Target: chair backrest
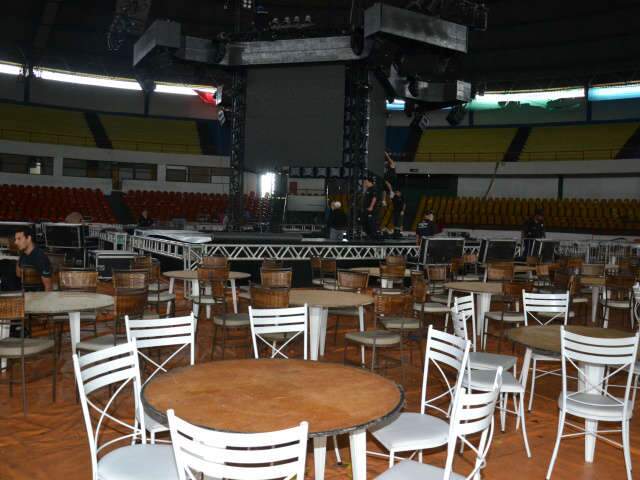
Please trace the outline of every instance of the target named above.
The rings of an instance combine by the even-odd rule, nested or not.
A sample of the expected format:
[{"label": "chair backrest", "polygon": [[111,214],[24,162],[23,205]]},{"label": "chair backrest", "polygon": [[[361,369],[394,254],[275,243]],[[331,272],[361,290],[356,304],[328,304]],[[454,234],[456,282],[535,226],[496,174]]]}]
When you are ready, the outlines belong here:
[{"label": "chair backrest", "polygon": [[505,282],[502,286],[502,293],[505,297],[509,297],[509,299],[515,303],[515,309],[518,310],[522,296],[523,291],[527,292],[531,292],[535,289],[533,283],[529,282]]},{"label": "chair backrest", "polygon": [[[633,370],[637,359],[640,331],[632,336],[620,338],[596,338],[572,333],[561,326],[562,382],[562,406],[566,409],[566,400],[572,400],[587,406],[594,406],[604,410],[609,409],[614,412],[622,406],[623,412],[622,418],[628,418],[627,413],[629,408],[634,409],[629,404],[629,396],[634,375],[638,373]],[[608,392],[607,387],[611,378],[618,374],[627,376],[625,384],[624,398],[615,397]],[[595,384],[591,382],[585,368],[585,363],[590,366],[609,367],[602,381]],[[577,371],[578,389],[569,391],[567,385],[567,370],[569,366]],[[605,397],[609,401],[603,402],[601,397]]]},{"label": "chair backrest", "polygon": [[[469,375],[469,358],[470,342],[460,337],[437,330],[431,324],[428,328],[421,396],[421,413],[425,413],[426,408],[432,408],[448,417],[454,399],[460,392],[462,387],[463,375]],[[441,382],[445,388],[445,392],[440,392],[432,397],[428,397],[428,381],[430,368],[435,370],[440,377]],[[455,383],[452,383],[445,370],[454,370],[456,377]],[[442,399],[447,400],[447,396],[449,401],[445,409],[438,404]]]},{"label": "chair backrest", "polygon": [[287,308],[289,305],[289,288],[269,288],[257,285],[251,285],[250,290],[251,306],[254,308]]},{"label": "chair backrest", "polygon": [[467,325],[467,323],[470,319],[472,326],[472,332],[471,345],[472,351],[476,352],[476,337],[475,314],[474,296],[472,292],[471,294],[459,297],[455,297],[452,309],[453,328],[455,335],[466,340],[469,340]]},{"label": "chair backrest", "polygon": [[374,310],[376,318],[388,316],[401,316],[403,317],[412,316],[413,310],[411,307],[412,296],[407,294],[399,294],[379,293],[374,296]]},{"label": "chair backrest", "polygon": [[512,281],[514,274],[514,268],[513,264],[496,264],[495,263],[486,265],[484,281]]},{"label": "chair backrest", "polygon": [[[255,358],[259,358],[259,351],[258,346],[267,345],[271,350],[271,358],[281,357],[288,358],[284,351],[285,347],[298,337],[303,336],[304,351],[303,358],[307,360],[307,349],[308,339],[307,335],[308,311],[306,303],[303,307],[299,307],[272,309],[257,309],[249,307],[250,322],[254,354]],[[280,345],[276,345],[273,341],[265,337],[266,334],[287,334]]]},{"label": "chair backrest", "polygon": [[29,291],[30,290],[39,290],[43,288],[43,286],[40,272],[34,267],[30,266],[23,266],[20,268],[21,276],[21,281],[23,290]]},{"label": "chair backrest", "polygon": [[403,280],[406,268],[404,264],[380,264],[380,278],[387,278],[397,280]]},{"label": "chair backrest", "polygon": [[603,294],[605,299],[612,300],[626,300],[630,299],[632,293],[632,289],[635,282],[635,277],[627,275],[613,275],[605,277],[605,288]]},{"label": "chair backrest", "polygon": [[[456,456],[456,448],[458,440],[471,449],[477,455],[473,470],[464,478],[468,480],[475,478],[478,473],[486,464],[486,460],[492,441],[494,430],[494,416],[495,408],[500,392],[502,380],[502,366],[496,370],[492,389],[488,392],[472,393],[461,390],[454,400],[449,427],[449,437],[447,449],[447,457],[442,480],[450,480],[453,473],[453,461]],[[475,446],[470,438],[477,438],[477,442]]]},{"label": "chair backrest", "polygon": [[96,292],[98,283],[98,272],[94,270],[76,270],[71,269],[67,270],[61,270],[59,273],[59,289],[68,291]]},{"label": "chair backrest", "polygon": [[[129,342],[135,341],[139,355],[143,360],[142,364],[151,366],[151,372],[145,377],[143,386],[149,382],[155,375],[161,372],[166,373],[168,364],[181,352],[188,349],[190,366],[195,364],[195,320],[193,313],[183,317],[148,319],[134,320],[125,315],[125,322],[127,338]],[[148,349],[153,349],[158,355],[153,359],[147,353]],[[164,360],[160,359],[161,354],[165,356]],[[171,350],[167,347],[176,347]]]},{"label": "chair backrest", "polygon": [[406,257],[402,255],[389,255],[385,257],[385,261],[386,265],[401,265],[405,266],[406,264]]},{"label": "chair backrest", "polygon": [[201,474],[208,478],[225,478],[241,480],[256,480],[277,478],[290,479],[304,479],[308,433],[308,422],[302,422],[294,428],[272,432],[244,434],[217,431],[198,427],[176,417],[174,410],[170,409],[167,413],[173,448],[180,480],[197,480]]},{"label": "chair backrest", "polygon": [[148,293],[147,289],[119,289],[115,292],[114,299],[115,320],[122,319],[127,315],[132,318],[143,318],[148,299]]},{"label": "chair backrest", "polygon": [[369,273],[365,272],[352,271],[348,270],[337,270],[337,285],[340,290],[349,290],[359,292],[367,288],[369,280]]},{"label": "chair backrest", "polygon": [[312,276],[313,280],[314,279],[320,278],[321,274],[322,264],[322,259],[319,257],[312,257],[310,260]]},{"label": "chair backrest", "polygon": [[283,268],[283,264],[282,260],[276,259],[264,259],[262,262],[261,269],[278,269]]},{"label": "chair backrest", "polygon": [[335,278],[337,273],[337,263],[336,259],[323,258],[321,262],[321,273],[323,278]]},{"label": "chair backrest", "polygon": [[262,286],[270,288],[291,288],[292,280],[292,268],[265,269],[263,268],[260,272]]},{"label": "chair backrest", "polygon": [[148,288],[150,271],[147,269],[137,269],[135,270],[116,270],[112,271],[112,283],[113,287],[116,291],[120,289],[143,289]]},{"label": "chair backrest", "polygon": [[48,256],[53,271],[56,272],[60,271],[64,267],[66,263],[66,253],[59,253],[47,252],[47,258]]},{"label": "chair backrest", "polygon": [[225,266],[228,264],[228,260],[226,257],[220,256],[204,256],[201,261],[201,265],[210,266]]},{"label": "chair backrest", "polygon": [[539,325],[547,325],[559,320],[563,325],[567,324],[569,314],[570,298],[569,292],[559,294],[541,293],[533,293],[522,291],[523,299],[524,322],[527,326],[532,319]]},{"label": "chair backrest", "polygon": [[[225,291],[229,276],[229,269],[228,265],[220,266],[215,266],[201,265],[197,270],[200,292],[200,296],[210,295],[218,299],[223,299],[225,296]],[[210,288],[210,294],[208,292]]]},{"label": "chair backrest", "polygon": [[[0,293],[0,330],[4,327],[10,327],[14,325],[23,325],[25,317],[25,298],[23,292],[13,292],[9,293]],[[24,349],[24,328],[20,328],[20,337],[22,340],[21,345],[22,343],[21,349]]]},{"label": "chair backrest", "polygon": [[566,271],[556,271],[553,278],[552,284],[556,289],[565,291],[570,290],[570,286],[572,278],[572,275]]},{"label": "chair backrest", "polygon": [[580,273],[586,276],[603,276],[605,271],[605,264],[583,264]]},{"label": "chair backrest", "polygon": [[152,266],[153,261],[151,255],[142,255],[132,258],[131,264],[132,270],[146,270],[150,271]]},{"label": "chair backrest", "polygon": [[[146,440],[144,415],[140,415],[137,423],[133,417],[128,420],[116,417],[116,409],[121,412],[122,402],[117,398],[131,387],[134,412],[141,411],[140,397],[141,385],[137,351],[134,341],[80,356],[73,354],[73,363],[82,411],[88,436],[92,467],[94,474],[93,478],[98,478],[97,471],[98,457],[103,449],[119,442],[131,443],[139,439],[144,444]],[[103,430],[108,428],[120,435],[104,435]],[[92,398],[97,390],[104,392],[99,399]]]},{"label": "chair backrest", "polygon": [[425,268],[427,280],[430,282],[444,282],[448,279],[449,275],[449,266],[444,264],[440,265],[427,265]]}]

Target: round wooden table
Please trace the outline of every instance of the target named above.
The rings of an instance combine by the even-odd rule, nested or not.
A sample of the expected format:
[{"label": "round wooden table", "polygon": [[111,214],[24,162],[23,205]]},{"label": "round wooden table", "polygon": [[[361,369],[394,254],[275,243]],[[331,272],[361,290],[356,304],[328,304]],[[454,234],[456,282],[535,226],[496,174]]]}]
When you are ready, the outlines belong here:
[{"label": "round wooden table", "polygon": [[[523,385],[527,386],[528,374],[533,350],[561,354],[560,325],[548,325],[546,326],[529,326],[511,329],[507,331],[507,337],[514,342],[525,346],[526,350],[522,367],[520,381]],[[567,331],[581,335],[599,338],[618,338],[631,337],[630,333],[618,330],[575,325],[565,327]],[[600,385],[604,377],[604,369],[601,365],[587,364],[579,362],[582,370],[586,376],[586,382],[591,385]],[[585,461],[589,463],[593,462],[595,447],[595,436],[587,434],[585,438]],[[597,433],[598,422],[593,420],[585,420],[585,431]]]},{"label": "round wooden table", "polygon": [[303,421],[309,422],[309,435],[314,438],[314,448],[316,479],[323,479],[327,436],[346,433],[350,434],[353,475],[354,479],[366,479],[366,429],[399,413],[404,405],[404,394],[402,388],[389,380],[361,369],[330,363],[296,360],[263,359],[207,362],[191,367],[178,368],[155,378],[146,385],[141,394],[145,412],[157,421],[166,425],[166,411],[172,407],[178,416],[191,423],[213,430],[244,433],[266,432],[293,427]]},{"label": "round wooden table", "polygon": [[342,291],[333,291],[321,289],[290,289],[289,304],[292,306],[301,306],[307,304],[309,308],[309,336],[310,356],[311,360],[317,360],[320,355],[324,355],[328,313],[328,308],[349,308],[353,307],[359,309],[360,331],[364,331],[364,306],[374,303],[371,295]]},{"label": "round wooden table", "polygon": [[[350,269],[351,271],[358,272],[368,273],[370,277],[380,277],[380,267],[356,267]],[[384,288],[392,288],[394,283],[390,280],[382,280],[381,286]],[[405,269],[404,274],[404,278],[411,278],[411,269]]]},{"label": "round wooden table", "polygon": [[76,354],[76,345],[80,340],[80,313],[86,311],[91,311],[103,309],[113,306],[114,300],[112,296],[108,295],[88,292],[51,291],[49,292],[25,292],[25,313],[37,315],[51,315],[68,314],[72,353]]},{"label": "round wooden table", "polygon": [[[169,293],[174,293],[175,279],[191,282],[191,296],[196,297],[200,294],[197,270],[178,270],[164,272],[161,274],[170,279],[169,288]],[[236,280],[240,280],[250,278],[251,274],[243,272],[229,271],[229,280],[232,292],[232,296],[234,313],[238,313],[237,302]],[[194,313],[197,317],[198,313],[197,310],[199,305],[194,305]]]},{"label": "round wooden table", "polygon": [[461,281],[447,282],[443,286],[449,290],[448,306],[452,306],[452,298],[453,292],[459,292],[474,293],[477,299],[476,306],[476,329],[481,339],[484,331],[484,325],[485,315],[490,309],[492,295],[502,294],[502,282]]}]

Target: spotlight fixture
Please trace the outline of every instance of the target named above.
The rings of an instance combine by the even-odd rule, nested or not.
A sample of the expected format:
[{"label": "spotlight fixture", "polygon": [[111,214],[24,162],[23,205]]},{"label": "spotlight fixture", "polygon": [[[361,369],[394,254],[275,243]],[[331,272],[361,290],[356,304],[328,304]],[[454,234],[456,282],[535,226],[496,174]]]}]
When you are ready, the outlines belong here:
[{"label": "spotlight fixture", "polygon": [[253,0],[242,0],[242,8],[246,10],[252,10],[253,8]]}]

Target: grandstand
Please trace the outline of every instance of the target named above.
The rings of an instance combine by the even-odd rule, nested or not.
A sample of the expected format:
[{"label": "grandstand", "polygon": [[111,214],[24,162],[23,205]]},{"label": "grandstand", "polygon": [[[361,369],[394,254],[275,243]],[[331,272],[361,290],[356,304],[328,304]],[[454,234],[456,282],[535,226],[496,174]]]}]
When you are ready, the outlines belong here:
[{"label": "grandstand", "polygon": [[422,134],[415,157],[415,161],[454,162],[473,162],[484,161],[491,162],[502,161],[517,131],[517,128],[452,128],[448,129],[428,129]]}]

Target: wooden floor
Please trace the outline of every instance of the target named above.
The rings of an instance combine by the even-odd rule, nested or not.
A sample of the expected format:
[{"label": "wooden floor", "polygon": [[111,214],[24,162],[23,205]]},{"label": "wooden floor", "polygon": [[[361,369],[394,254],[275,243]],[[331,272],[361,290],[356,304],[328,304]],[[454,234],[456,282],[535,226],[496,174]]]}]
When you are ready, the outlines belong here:
[{"label": "wooden floor", "polygon": [[[7,385],[0,385],[0,480],[39,479],[69,480],[90,478],[91,472],[88,443],[80,406],[77,404],[67,335],[62,355],[56,403],[51,402],[50,377],[38,380],[28,386],[29,416],[22,416],[20,389],[16,388],[13,398],[9,398]],[[520,431],[516,431],[513,418],[508,419],[506,433],[496,432],[486,468],[482,471],[484,478],[499,480],[526,479],[544,479],[556,434],[557,416],[557,398],[560,388],[559,378],[546,377],[537,385],[534,409],[527,417],[527,428],[533,457],[529,459],[525,454]],[[594,464],[584,463],[584,438],[563,440],[552,479],[560,480],[624,479],[625,475],[622,451],[601,441],[597,443]],[[332,451],[327,454],[326,479],[351,479],[347,437],[339,439],[344,465],[337,465]],[[404,386],[407,393],[407,410],[417,411],[421,373],[416,357],[415,365],[407,367]],[[211,330],[209,322],[200,321],[197,361],[209,361]],[[632,458],[635,464],[634,478],[640,479],[640,421],[636,415],[631,428]],[[342,362],[342,331],[335,346],[331,334],[327,338],[328,352],[324,360]],[[387,460],[367,457],[368,478],[373,478],[387,468]],[[454,467],[461,473],[469,472],[471,455],[469,451],[457,458]],[[425,462],[443,465],[445,454],[441,449],[425,455]],[[313,458],[310,453],[307,464],[307,479],[313,478]],[[400,382],[400,371],[389,370],[386,375]],[[185,301],[179,301],[177,310],[187,312],[189,307]],[[350,322],[345,318],[341,323],[341,329],[348,330]],[[368,449],[380,449],[370,437]],[[46,365],[35,363],[34,367],[44,369]],[[238,356],[246,355],[246,350],[238,350]],[[233,351],[228,351],[229,357],[234,357]],[[517,352],[522,360],[522,351]]]}]

